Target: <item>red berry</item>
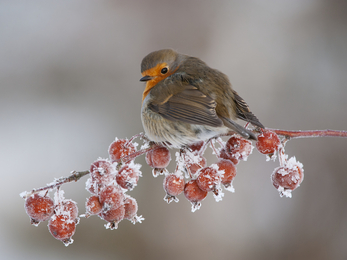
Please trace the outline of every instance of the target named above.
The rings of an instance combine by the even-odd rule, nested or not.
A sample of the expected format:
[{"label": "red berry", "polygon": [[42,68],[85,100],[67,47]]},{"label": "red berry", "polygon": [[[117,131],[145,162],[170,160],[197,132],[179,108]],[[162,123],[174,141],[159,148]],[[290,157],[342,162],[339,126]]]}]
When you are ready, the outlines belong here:
[{"label": "red berry", "polygon": [[123,205],[124,203],[124,194],[122,190],[118,187],[114,185],[111,185],[107,186],[100,191],[99,198],[101,205],[102,203],[103,208],[109,209],[112,208],[117,208]]},{"label": "red berry", "polygon": [[199,141],[194,143],[190,145],[189,146],[190,150],[193,152],[199,152],[204,144],[204,141]]},{"label": "red berry", "polygon": [[208,193],[208,192],[202,190],[198,185],[196,180],[191,180],[185,184],[184,190],[184,194],[187,199],[192,203],[196,203],[200,202],[205,199]]},{"label": "red berry", "polygon": [[230,137],[225,146],[221,151],[220,156],[221,158],[226,159],[232,160],[235,165],[237,164],[239,160],[247,160],[247,158],[251,153],[253,148],[252,145],[251,141],[245,139],[241,137],[235,135],[231,137]]},{"label": "red berry", "polygon": [[64,242],[65,245],[68,245],[72,243],[72,239],[71,238],[74,234],[75,233],[76,225],[75,221],[72,221],[68,216],[64,215],[53,215],[49,221],[48,226],[49,230],[53,237]]},{"label": "red berry", "polygon": [[138,168],[142,167],[138,164],[136,164],[136,165],[132,163],[131,165],[126,165],[120,169],[116,176],[116,180],[117,182],[122,188],[131,190],[136,186],[139,179],[141,173]]},{"label": "red berry", "polygon": [[99,184],[104,185],[108,184],[109,183],[113,180],[113,175],[111,174],[114,170],[114,169],[111,163],[108,161],[104,159],[98,159],[97,161],[93,162],[90,168],[91,177],[93,181]]},{"label": "red berry", "polygon": [[92,194],[99,194],[100,191],[105,185],[97,183],[96,181],[93,181],[91,177],[87,179],[86,184],[86,190],[90,192]]},{"label": "red berry", "polygon": [[117,208],[113,208],[103,211],[99,214],[100,217],[106,221],[111,222],[120,222],[124,217],[125,213],[125,209],[123,205]]},{"label": "red berry", "polygon": [[134,144],[125,139],[116,139],[109,147],[108,153],[111,160],[112,161],[114,161],[124,157],[133,153],[136,151]]},{"label": "red berry", "polygon": [[221,180],[222,184],[226,186],[230,186],[231,184],[231,183],[236,175],[236,168],[232,161],[224,159],[219,159],[217,163],[219,170],[224,170],[224,174]]},{"label": "red berry", "polygon": [[189,169],[191,173],[191,174],[195,174],[199,169],[205,167],[206,165],[206,158],[202,156],[201,155],[199,163],[192,163],[194,164],[187,163]]},{"label": "red berry", "polygon": [[131,197],[127,197],[124,202],[124,207],[125,211],[124,218],[129,220],[133,222],[134,223],[136,222],[135,218],[137,213],[138,207],[138,205],[135,199]]},{"label": "red berry", "polygon": [[276,133],[269,130],[263,130],[263,132],[259,135],[258,136],[258,141],[256,142],[256,146],[259,152],[263,154],[272,154],[280,147],[281,143],[279,138],[277,134]]},{"label": "red berry", "polygon": [[77,219],[78,215],[78,208],[76,202],[73,201],[69,199],[66,199],[62,201],[57,205],[55,207],[55,214],[58,215],[66,215],[70,220],[74,221]]},{"label": "red berry", "polygon": [[239,160],[230,155],[225,148],[222,148],[220,152],[220,153],[219,157],[223,159],[229,160],[236,165],[239,163]]},{"label": "red berry", "polygon": [[166,168],[169,164],[171,160],[171,157],[169,149],[163,146],[156,148],[147,152],[146,156],[146,160],[147,164],[153,168]]},{"label": "red berry", "polygon": [[34,194],[26,199],[25,204],[25,208],[26,212],[29,216],[31,219],[31,223],[36,225],[40,222],[48,220],[53,214],[54,212],[54,203],[52,199],[50,197],[46,196],[42,196],[38,194]]},{"label": "red berry", "polygon": [[171,174],[169,175],[168,175],[164,178],[163,187],[167,194],[172,196],[176,196],[183,192],[185,184],[185,182],[183,176],[180,176],[175,174]]},{"label": "red berry", "polygon": [[197,184],[201,190],[203,190],[207,192],[211,191],[215,191],[217,186],[221,181],[221,174],[215,167],[209,166],[211,167],[205,167],[199,170],[198,173],[199,175],[196,181],[197,181]]},{"label": "red berry", "polygon": [[300,166],[296,165],[295,165],[291,167],[280,167],[276,168],[271,177],[272,179],[273,185],[274,185],[276,189],[283,188],[284,192],[286,190],[293,190],[297,188],[301,183],[303,179],[303,170]]},{"label": "red berry", "polygon": [[95,195],[88,198],[87,197],[86,206],[85,204],[87,213],[94,215],[96,215],[100,213],[102,209],[102,206],[99,200],[99,197]]},{"label": "red berry", "polygon": [[121,207],[115,208],[111,208],[101,212],[100,214],[99,212],[99,217],[110,223],[111,224],[106,226],[106,227],[112,229],[117,229],[118,227],[118,223],[122,220],[123,220],[125,213],[125,209],[123,205],[119,206]]}]

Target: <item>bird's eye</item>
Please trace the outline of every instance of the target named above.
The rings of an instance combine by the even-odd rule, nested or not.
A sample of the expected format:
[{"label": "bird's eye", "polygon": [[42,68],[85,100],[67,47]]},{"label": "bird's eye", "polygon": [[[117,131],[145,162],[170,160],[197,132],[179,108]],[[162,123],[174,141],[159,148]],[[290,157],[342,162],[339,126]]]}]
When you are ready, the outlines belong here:
[{"label": "bird's eye", "polygon": [[168,72],[168,68],[166,67],[164,67],[161,71],[162,74],[166,74]]}]

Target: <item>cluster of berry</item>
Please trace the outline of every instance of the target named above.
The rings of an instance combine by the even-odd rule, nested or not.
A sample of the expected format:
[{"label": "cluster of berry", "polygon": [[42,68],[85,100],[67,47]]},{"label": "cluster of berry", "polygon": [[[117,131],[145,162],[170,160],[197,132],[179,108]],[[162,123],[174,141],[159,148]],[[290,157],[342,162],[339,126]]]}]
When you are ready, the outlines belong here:
[{"label": "cluster of berry", "polygon": [[[90,175],[86,182],[86,189],[92,194],[86,201],[86,213],[79,217],[86,217],[97,215],[107,222],[106,228],[116,229],[120,220],[127,219],[134,224],[143,220],[142,216],[137,216],[138,206],[136,200],[125,193],[136,186],[141,175],[140,164],[135,164],[134,159],[140,155],[146,153],[146,163],[152,167],[154,177],[164,174],[163,186],[166,193],[164,200],[169,203],[173,201],[178,202],[177,195],[184,193],[185,197],[192,205],[193,212],[201,207],[201,203],[210,191],[218,202],[223,198],[222,186],[226,190],[234,192],[232,182],[236,175],[236,166],[240,160],[247,160],[253,149],[252,142],[234,134],[225,142],[218,137],[207,142],[200,141],[176,152],[176,167],[174,173],[169,173],[166,168],[172,159],[168,147],[146,142],[140,151],[136,151],[137,144],[132,141],[136,136],[129,140],[125,139],[116,139],[109,147],[109,159],[99,159],[92,163],[89,171]],[[64,199],[61,183],[43,188],[40,192],[35,191],[21,194],[26,198],[25,209],[31,220],[32,224],[37,225],[43,221],[49,220],[48,227],[51,234],[57,239],[68,245],[72,243],[72,238],[79,220],[77,207],[75,201]],[[291,196],[291,191],[298,187],[303,179],[303,166],[293,157],[287,160],[287,156],[284,152],[284,142],[281,142],[277,134],[269,130],[262,129],[256,144],[258,151],[274,159],[277,152],[279,156],[280,167],[276,168],[271,176],[272,182],[281,195]],[[207,166],[206,159],[203,155],[209,144],[217,158],[217,162]],[[55,202],[48,196],[48,192],[53,186],[55,190]],[[217,141],[219,148],[214,145]]]},{"label": "cluster of berry", "polygon": [[55,202],[46,194],[49,192],[42,193],[38,193],[34,194],[26,199],[25,204],[25,209],[31,220],[31,223],[36,226],[41,222],[48,220],[48,226],[49,230],[53,237],[57,239],[62,241],[66,246],[72,243],[73,241],[71,237],[73,236],[75,232],[76,226],[79,222],[78,213],[78,209],[75,201],[70,200],[63,197],[63,191],[57,189],[55,196]]},{"label": "cluster of berry", "polygon": [[[240,160],[247,160],[253,149],[251,142],[237,135],[232,135],[225,144],[220,138],[216,139],[221,146],[219,150],[210,142],[218,161],[210,166],[206,166],[206,159],[203,155],[208,144],[202,141],[191,145],[186,149],[180,151],[180,153],[176,153],[176,169],[174,173],[170,174],[164,169],[169,163],[171,159],[169,151],[166,147],[159,147],[147,153],[146,158],[147,163],[153,168],[153,174],[155,177],[162,172],[166,175],[164,179],[163,186],[166,193],[164,200],[169,203],[172,201],[178,202],[177,196],[183,192],[187,200],[191,202],[193,212],[201,207],[201,201],[206,198],[208,192],[212,192],[217,202],[221,200],[224,195],[221,189],[222,185],[228,191],[234,192],[232,182],[236,175],[236,166]],[[281,196],[291,197],[291,192],[299,186],[303,179],[303,165],[293,157],[287,160],[288,156],[284,154],[284,148],[279,138],[275,132],[263,129],[257,140],[256,145],[259,152],[267,155],[269,159],[275,159],[277,151],[279,153],[280,167],[276,168],[272,174],[271,179],[275,187],[279,192]],[[185,177],[190,180],[185,181]]]},{"label": "cluster of berry", "polygon": [[[141,165],[135,164],[133,160],[123,164],[121,168],[117,171],[117,163],[112,162],[135,152],[136,150],[135,144],[127,140],[120,140],[116,139],[109,147],[109,155],[110,159],[99,159],[92,163],[89,171],[90,175],[86,182],[86,188],[92,195],[87,200],[85,206],[87,212],[79,217],[88,217],[92,215],[97,215],[102,219],[107,221],[106,228],[116,229],[120,220],[127,219],[134,224],[143,220],[142,216],[137,216],[138,205],[136,200],[125,193],[129,190],[131,190],[136,186],[141,174],[140,169]],[[48,196],[48,192],[35,193],[27,197],[25,203],[25,209],[31,220],[32,224],[37,226],[40,222],[49,220],[48,227],[51,234],[57,239],[62,241],[66,246],[73,242],[72,236],[74,235],[76,227],[79,221],[76,202],[70,200],[64,199],[62,191],[58,185],[55,194],[55,202]]]},{"label": "cluster of berry", "polygon": [[275,169],[271,176],[271,179],[274,186],[279,192],[281,197],[284,196],[291,197],[291,192],[298,187],[299,187],[303,180],[303,165],[293,157],[287,160],[288,155],[284,154],[284,146],[281,142],[277,134],[269,130],[262,130],[262,133],[258,137],[258,141],[256,142],[256,146],[259,152],[265,154],[269,156],[268,158],[275,157],[275,153],[278,152],[279,154],[279,158],[280,166]]},{"label": "cluster of berry", "polygon": [[[227,148],[233,146],[233,149],[226,148],[229,151],[224,151],[225,155],[229,156],[229,158],[233,157],[234,161],[220,157],[216,163],[206,167],[206,159],[203,155],[208,144],[202,141],[192,144],[188,148],[176,153],[176,165],[175,172],[171,173],[158,169],[159,167],[150,163],[150,160],[146,160],[148,164],[154,168],[154,176],[157,176],[158,172],[166,174],[163,182],[163,186],[166,193],[164,200],[169,203],[172,201],[178,202],[177,196],[183,192],[187,200],[191,202],[193,212],[200,208],[202,199],[203,201],[209,192],[213,193],[218,202],[223,196],[221,189],[221,184],[228,190],[233,191],[232,182],[236,174],[235,162],[240,159],[244,159],[249,155],[251,146],[250,142],[243,139],[247,143],[246,147],[236,147],[231,144],[237,137],[235,136],[230,138],[227,144]],[[159,147],[146,154],[146,159],[149,157],[152,158],[158,157],[167,162],[162,164],[167,166],[170,160],[170,155],[168,149],[164,147]],[[159,150],[163,150],[167,149],[165,158],[155,151]],[[185,177],[190,180],[185,181]],[[243,158],[240,157],[242,153]]]},{"label": "cluster of berry", "polygon": [[121,166],[120,169],[116,163],[111,163],[117,160],[135,152],[136,150],[136,145],[130,141],[123,139],[117,139],[109,146],[109,159],[98,159],[90,166],[90,176],[86,183],[86,189],[93,195],[87,199],[86,206],[86,211],[87,213],[82,216],[88,217],[91,215],[97,215],[104,220],[108,222],[105,226],[111,229],[116,229],[120,220],[127,219],[133,223],[140,222],[144,219],[140,216],[137,216],[138,205],[136,200],[125,193],[136,186],[139,179],[142,175],[140,169],[141,165],[135,163],[131,161]]}]

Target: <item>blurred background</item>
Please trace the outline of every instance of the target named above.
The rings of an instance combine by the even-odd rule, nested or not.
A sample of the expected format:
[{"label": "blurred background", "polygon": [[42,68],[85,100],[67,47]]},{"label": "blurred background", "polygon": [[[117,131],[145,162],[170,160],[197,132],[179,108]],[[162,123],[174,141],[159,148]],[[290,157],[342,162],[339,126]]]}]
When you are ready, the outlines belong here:
[{"label": "blurred background", "polygon": [[[75,242],[67,248],[48,233],[47,223],[41,223],[37,228],[31,225],[23,207],[24,202],[19,196],[20,192],[43,186],[56,178],[69,175],[71,170],[86,170],[97,157],[107,157],[107,148],[115,137],[126,138],[143,131],[140,118],[141,98],[144,84],[139,82],[141,59],[151,51],[168,48],[197,57],[228,75],[233,86],[246,101],[263,124],[268,127],[292,130],[325,129],[347,130],[347,1],[300,0],[282,1],[269,0],[231,1],[167,1],[163,0],[137,1],[18,1],[2,0],[0,4],[0,137],[1,182],[0,251],[2,259],[261,259],[347,259],[347,174],[346,165],[347,139],[337,138],[295,139],[286,144],[286,152],[304,164],[305,180],[290,199],[280,197],[270,181],[270,175],[279,162],[266,162],[265,157],[255,150],[247,162],[240,162],[234,183],[235,193],[226,192],[223,201],[217,203],[210,194],[203,203],[200,210],[192,214],[189,202],[181,194],[179,203],[166,204],[163,199],[162,176],[154,179],[142,156],[136,160],[142,167],[143,176],[135,190],[128,193],[138,200],[139,214],[145,217],[144,223],[134,225],[127,221],[120,222],[118,230],[111,231],[104,228],[104,221],[95,216],[81,221],[73,238]],[[65,196],[78,202],[80,213],[84,213],[84,203],[89,194],[84,188],[85,178],[81,182],[64,185]]]}]

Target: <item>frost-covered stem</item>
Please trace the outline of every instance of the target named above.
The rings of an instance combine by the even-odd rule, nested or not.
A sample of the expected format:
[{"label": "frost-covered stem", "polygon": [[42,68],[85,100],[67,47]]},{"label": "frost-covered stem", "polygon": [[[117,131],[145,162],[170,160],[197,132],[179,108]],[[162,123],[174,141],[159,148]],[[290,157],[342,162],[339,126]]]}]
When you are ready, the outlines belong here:
[{"label": "frost-covered stem", "polygon": [[[184,165],[187,172],[190,178],[192,179],[193,177],[192,171],[190,169],[188,164],[187,163],[188,160],[185,158],[188,156],[185,149],[181,149],[180,152],[180,156],[183,156]],[[177,165],[178,167],[178,164]],[[177,169],[176,170],[177,172]]]},{"label": "frost-covered stem", "polygon": [[289,139],[296,138],[300,138],[319,137],[347,137],[347,131],[339,130],[328,130],[330,129],[324,130],[287,130],[275,129],[267,128],[265,129],[270,130],[274,132],[279,135],[283,136]]},{"label": "frost-covered stem", "polygon": [[137,134],[132,137],[126,142],[125,146],[126,146],[131,143],[134,139],[138,138],[138,137],[147,141],[150,141],[145,137],[144,133],[141,133]]},{"label": "frost-covered stem", "polygon": [[279,161],[281,167],[285,166],[287,159],[287,158],[284,152],[284,145],[282,145],[279,149],[278,151]]},{"label": "frost-covered stem", "polygon": [[46,190],[51,190],[60,186],[63,184],[68,183],[74,181],[76,182],[81,178],[86,175],[90,173],[88,170],[87,171],[83,171],[77,172],[78,171],[73,171],[71,175],[67,177],[58,179],[51,184],[47,186],[36,189],[33,189],[33,190],[29,192],[25,192],[21,193],[21,197],[24,199],[25,199],[34,194]]},{"label": "frost-covered stem", "polygon": [[216,149],[212,140],[212,139],[209,140],[210,146],[211,146],[213,150],[217,157],[218,155],[219,157],[219,153]]},{"label": "frost-covered stem", "polygon": [[115,162],[119,164],[127,163],[128,162],[143,154],[144,154],[158,147],[161,147],[162,145],[155,143],[151,144],[150,147],[146,148],[145,148],[130,154],[126,156],[113,161],[112,160],[113,164]]},{"label": "frost-covered stem", "polygon": [[221,138],[219,137],[220,138],[216,138],[216,140],[222,148],[223,146],[224,148],[224,144]]},{"label": "frost-covered stem", "polygon": [[199,155],[201,155],[202,156],[207,148],[207,146],[209,142],[210,141],[205,141],[207,142],[204,142],[202,147],[200,148]]}]

